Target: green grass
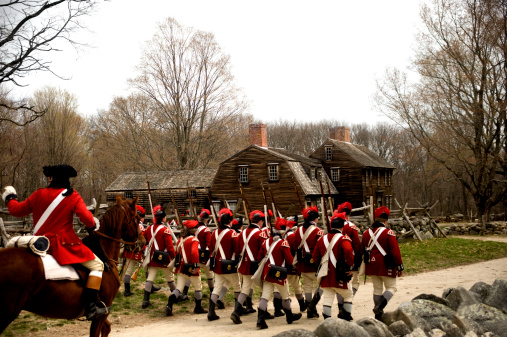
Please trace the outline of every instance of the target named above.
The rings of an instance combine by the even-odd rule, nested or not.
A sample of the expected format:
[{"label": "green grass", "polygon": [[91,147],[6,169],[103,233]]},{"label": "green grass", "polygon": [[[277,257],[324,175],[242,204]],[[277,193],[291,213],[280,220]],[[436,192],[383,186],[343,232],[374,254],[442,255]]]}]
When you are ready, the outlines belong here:
[{"label": "green grass", "polygon": [[[450,237],[445,239],[434,239],[421,242],[416,241],[399,244],[404,264],[406,275],[412,275],[424,272],[500,258],[507,257],[507,243]],[[165,288],[151,295],[150,300],[152,305],[146,309],[141,308],[144,292],[145,272],[140,270],[137,281],[131,283],[131,289],[134,295],[126,298],[123,295],[123,287],[121,287],[113,303],[111,315],[113,317],[143,314],[153,318],[165,318],[164,309],[167,303],[169,290],[164,276],[159,270],[154,283]],[[3,332],[3,336],[15,337],[29,335],[37,336],[37,332],[53,327],[68,324],[74,324],[74,321],[45,319],[32,314],[24,312]],[[184,302],[175,304],[173,308],[175,315],[192,312],[195,304],[193,298],[194,292],[192,286],[188,292],[189,300]],[[207,308],[210,294],[205,275],[201,274],[203,296],[202,305]],[[231,289],[227,294],[224,301],[228,310],[232,310],[234,303],[234,296]],[[254,298],[258,299],[261,294],[257,286],[254,291]]]}]

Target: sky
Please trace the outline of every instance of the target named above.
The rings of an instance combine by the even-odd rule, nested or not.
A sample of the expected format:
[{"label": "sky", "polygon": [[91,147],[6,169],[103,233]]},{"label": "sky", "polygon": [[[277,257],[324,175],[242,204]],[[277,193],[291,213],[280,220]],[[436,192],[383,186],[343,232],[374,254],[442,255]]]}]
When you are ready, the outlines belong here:
[{"label": "sky", "polygon": [[29,86],[17,92],[28,95],[47,85],[67,90],[78,98],[80,114],[88,116],[107,109],[114,96],[126,96],[131,92],[126,80],[135,76],[135,67],[139,63],[143,45],[154,36],[157,23],[169,17],[176,19],[180,24],[213,33],[218,43],[231,58],[231,68],[237,86],[242,89],[250,105],[249,111],[257,121],[265,123],[280,120],[295,120],[302,122],[336,120],[351,124],[364,122],[371,123],[389,120],[373,108],[372,97],[376,90],[376,81],[382,79],[387,67],[406,69],[413,54],[416,29],[419,21],[419,0],[308,1],[186,0],[110,0],[101,2],[97,11],[84,22],[90,31],[82,31],[76,38],[91,45],[79,51],[67,45],[63,51],[51,55],[52,69],[60,75],[71,79],[63,81],[48,73],[36,73],[25,79]]}]

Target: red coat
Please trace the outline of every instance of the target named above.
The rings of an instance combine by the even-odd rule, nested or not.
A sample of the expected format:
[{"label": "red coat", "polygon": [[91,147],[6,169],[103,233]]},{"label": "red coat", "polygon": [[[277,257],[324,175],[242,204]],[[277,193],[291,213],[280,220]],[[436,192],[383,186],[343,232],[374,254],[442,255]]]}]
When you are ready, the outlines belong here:
[{"label": "red coat", "polygon": [[179,253],[181,258],[180,262],[180,266],[176,268],[176,273],[181,273],[185,263],[194,264],[199,273],[193,275],[196,276],[200,275],[200,268],[196,267],[199,262],[199,250],[198,252],[199,240],[191,235],[192,236],[187,236],[183,238],[179,238],[177,244],[177,250],[182,242],[181,250]]},{"label": "red coat", "polygon": [[[393,263],[391,266],[387,267],[385,262],[385,258],[375,244],[370,253],[370,263],[365,264],[365,274],[370,275],[396,277],[396,268],[401,271],[403,267],[401,255],[395,234],[392,230],[388,229],[381,223],[375,222],[370,229],[371,229],[375,236],[378,230],[384,228],[384,229],[377,241],[387,254],[391,256]],[[362,239],[362,252],[364,253],[365,249],[368,248],[370,240],[370,230],[366,230],[363,234]]]},{"label": "red coat", "polygon": [[[63,265],[80,263],[94,259],[96,257],[89,248],[83,245],[80,239],[75,232],[73,226],[73,215],[76,214],[84,225],[89,228],[93,228],[95,224],[92,213],[87,209],[85,204],[78,192],[74,191],[71,195],[65,197],[52,212],[38,231],[33,235],[43,235],[49,238],[50,243],[49,252],[59,264]],[[19,202],[15,199],[10,200],[7,205],[10,214],[16,217],[26,216],[33,213],[34,227],[45,211],[57,196],[63,192],[64,188],[41,188],[32,193],[25,201]]]},{"label": "red coat", "polygon": [[[294,257],[296,252],[294,248],[294,243],[296,236],[292,229],[288,230],[287,231],[284,238],[288,243],[291,248],[291,253],[292,257]],[[297,269],[293,267],[289,266],[287,266],[288,270],[288,275],[297,275]]]},{"label": "red coat", "polygon": [[[124,256],[129,259],[138,261],[142,261],[143,253],[143,251],[136,245],[134,246],[126,246],[125,249]],[[139,223],[139,227],[142,234],[145,235],[145,231],[144,227],[142,223]]]},{"label": "red coat", "polygon": [[210,246],[211,234],[211,232],[207,226],[203,223],[198,226],[199,233],[197,234],[197,238],[199,241],[199,249],[205,250],[206,249]]},{"label": "red coat", "polygon": [[221,262],[224,258],[224,260],[234,260],[236,256],[235,251],[238,235],[234,230],[230,229],[225,229],[217,228],[211,236],[211,240],[209,248],[212,255],[214,251],[217,243],[218,238],[223,231],[227,231],[222,238],[220,242],[223,252],[225,256],[222,256],[220,249],[218,247],[215,257],[215,267],[213,270],[214,273],[219,274],[224,274],[222,270]]},{"label": "red coat", "polygon": [[357,271],[359,266],[360,266],[362,260],[361,247],[361,240],[360,240],[358,232],[359,232],[358,228],[352,222],[346,221],[344,226],[342,230],[341,230],[343,234],[346,234],[351,240],[354,253],[354,269],[352,269]]},{"label": "red coat", "polygon": [[[306,250],[304,245],[302,246],[303,254],[308,254],[312,256],[314,249],[319,238],[325,234],[319,227],[315,226],[311,233],[308,237],[306,241],[309,251]],[[316,272],[318,268],[318,264],[307,264],[302,261],[298,260],[297,265],[297,269],[298,273],[303,273]],[[303,225],[298,228],[295,234],[296,236],[293,244],[292,249],[296,251],[299,246],[306,231],[309,226]]]},{"label": "red coat", "polygon": [[[152,238],[153,234],[155,234],[155,239],[153,244],[149,253],[151,258],[155,250],[164,251],[168,252],[171,259],[175,257],[175,252],[173,244],[172,237],[170,229],[161,224],[157,224],[155,225],[151,225],[146,229],[145,234],[146,241],[148,245]],[[151,259],[148,266],[153,267],[163,268],[167,267],[167,264],[162,264],[152,259]],[[157,229],[161,227],[160,231]]]},{"label": "red coat", "polygon": [[[329,287],[347,289],[348,282],[336,280],[336,271],[339,264],[344,262],[348,266],[347,270],[350,270],[354,263],[354,254],[351,239],[346,235],[342,235],[338,240],[330,253],[328,264],[328,272],[327,276],[323,277],[320,284],[321,287]],[[327,251],[326,240],[328,245],[330,244],[333,238],[338,233],[329,233],[319,239],[312,256],[315,261],[320,261]],[[336,267],[332,262],[332,258],[331,253],[335,259],[336,257]]]},{"label": "red coat", "polygon": [[236,255],[241,255],[245,242],[253,231],[254,233],[248,242],[248,246],[253,256],[249,255],[246,248],[242,257],[242,259],[238,268],[238,273],[245,275],[254,275],[250,271],[251,262],[254,261],[260,262],[256,260],[261,246],[265,239],[268,239],[263,232],[259,228],[256,224],[251,224],[249,227],[242,231],[238,238],[238,243],[236,246]]},{"label": "red coat", "polygon": [[[279,239],[275,244],[271,252],[271,256],[274,262],[274,265],[282,267],[287,267],[291,266],[293,262],[293,258],[291,254],[290,249],[289,243],[285,240]],[[282,280],[277,279],[268,275],[269,270],[271,265],[271,259],[268,259],[264,267],[262,275],[262,279],[268,282],[277,283],[284,286],[286,282],[286,278]],[[259,262],[266,256],[272,243],[273,243],[275,238],[271,237],[262,243],[259,253],[257,257]]]}]

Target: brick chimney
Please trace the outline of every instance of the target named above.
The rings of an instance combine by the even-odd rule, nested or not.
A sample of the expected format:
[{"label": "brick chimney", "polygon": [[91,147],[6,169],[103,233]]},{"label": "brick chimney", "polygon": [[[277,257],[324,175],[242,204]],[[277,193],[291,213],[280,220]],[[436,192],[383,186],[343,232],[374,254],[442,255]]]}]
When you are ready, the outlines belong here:
[{"label": "brick chimney", "polygon": [[350,129],[351,128],[342,126],[340,127],[336,127],[330,128],[330,139],[347,142],[351,143],[350,142]]},{"label": "brick chimney", "polygon": [[267,135],[267,129],[266,124],[250,124],[249,127],[249,136],[250,144],[253,145],[257,145],[261,147],[267,148],[268,146]]}]

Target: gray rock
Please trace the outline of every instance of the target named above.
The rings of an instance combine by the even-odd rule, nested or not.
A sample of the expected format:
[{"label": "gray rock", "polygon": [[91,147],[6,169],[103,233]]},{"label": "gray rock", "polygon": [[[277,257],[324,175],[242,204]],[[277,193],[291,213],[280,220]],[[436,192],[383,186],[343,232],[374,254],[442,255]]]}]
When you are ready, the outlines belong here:
[{"label": "gray rock", "polygon": [[492,285],[490,292],[488,296],[484,301],[484,304],[494,307],[500,310],[505,314],[507,314],[507,281],[500,279],[496,279]]},{"label": "gray rock", "polygon": [[492,286],[487,284],[484,282],[477,282],[471,287],[469,291],[478,294],[480,297],[480,301],[483,302],[489,295],[491,291]]},{"label": "gray rock", "polygon": [[450,328],[448,328],[445,332],[445,336],[448,337],[464,337],[465,333],[457,326],[458,325],[452,324]]},{"label": "gray rock", "polygon": [[[475,333],[471,331],[469,333],[468,331],[464,337],[477,337],[479,336]],[[481,336],[484,337],[486,336]]]},{"label": "gray rock", "polygon": [[407,335],[411,333],[411,330],[404,321],[398,320],[400,321],[396,321],[389,325],[389,331],[395,336],[403,336]]},{"label": "gray rock", "polygon": [[480,325],[474,321],[460,316],[459,315],[455,315],[453,319],[452,323],[458,327],[462,332],[467,333],[471,331],[477,334],[477,335],[481,335],[485,332],[484,331]]},{"label": "gray rock", "polygon": [[477,298],[475,293],[471,293],[462,287],[458,287],[452,289],[445,298],[448,302],[450,308],[456,311],[461,307],[481,303]]},{"label": "gray rock", "polygon": [[[418,317],[426,321],[430,326],[430,330],[435,328],[440,329],[444,331],[448,329],[451,325],[455,312],[447,306],[427,300],[419,300],[421,299],[410,302],[410,305],[400,305],[399,310],[401,310],[412,316]],[[428,327],[419,326],[418,327],[423,328],[425,332],[428,332]],[[415,329],[416,327],[412,327]]]},{"label": "gray rock", "polygon": [[382,320],[385,324],[389,326],[393,322],[399,321],[403,321],[411,331],[413,331],[419,328],[426,332],[431,331],[432,327],[426,320],[416,315],[413,315],[407,312],[404,308],[411,304],[411,302],[405,302],[399,306],[398,310],[391,313],[385,313],[382,318]]},{"label": "gray rock", "polygon": [[449,305],[448,301],[442,298],[432,294],[421,294],[417,296],[411,301],[420,299],[432,301],[446,306],[450,306]]},{"label": "gray rock", "polygon": [[439,329],[433,329],[432,331],[431,329],[430,336],[433,337],[446,337],[446,333],[443,331]]},{"label": "gray rock", "polygon": [[301,329],[290,329],[292,330],[285,331],[278,334],[272,337],[316,337],[316,335],[312,332],[307,330]]},{"label": "gray rock", "polygon": [[341,319],[333,318],[328,318],[318,325],[314,332],[315,335],[319,337],[371,337],[365,329],[354,322],[349,322]]},{"label": "gray rock", "polygon": [[473,304],[475,305],[466,306],[461,308],[457,311],[457,315],[465,318],[474,321],[482,327],[485,332],[492,332],[500,336],[505,336],[507,331],[507,316],[500,310],[494,307],[489,306],[484,304]]},{"label": "gray rock", "polygon": [[356,322],[359,326],[360,326],[364,328],[370,336],[383,337],[394,337],[390,331],[387,325],[382,322],[371,317],[365,317]]},{"label": "gray rock", "polygon": [[419,328],[417,328],[411,333],[407,335],[404,336],[407,337],[426,337],[430,335],[428,334],[426,334],[425,331]]}]

